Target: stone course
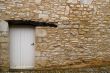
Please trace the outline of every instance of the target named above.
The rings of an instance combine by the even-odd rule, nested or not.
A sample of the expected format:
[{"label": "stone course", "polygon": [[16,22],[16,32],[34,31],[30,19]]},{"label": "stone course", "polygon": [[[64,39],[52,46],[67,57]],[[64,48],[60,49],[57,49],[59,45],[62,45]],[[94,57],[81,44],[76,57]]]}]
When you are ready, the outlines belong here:
[{"label": "stone course", "polygon": [[[55,22],[58,26],[57,28],[47,27],[36,27],[35,32],[36,30],[36,54],[35,58],[36,64],[36,69],[40,69],[47,68],[51,69],[52,68],[59,68],[68,67],[72,66],[73,68],[77,67],[81,67],[90,65],[101,65],[106,63],[110,63],[110,15],[110,0],[89,0],[93,2],[92,3],[86,4],[81,3],[80,0],[6,0],[0,0],[0,19],[7,20],[28,20],[44,22]],[[2,31],[2,29],[7,29],[5,25],[4,24],[1,28],[1,23],[0,26],[0,50],[4,48],[7,49],[8,32]],[[0,67],[3,61],[4,60],[0,60],[0,61]],[[7,58],[7,54],[3,55],[6,56],[5,59]],[[0,52],[0,56],[2,53],[3,52]],[[0,58],[1,59],[2,55]]]}]

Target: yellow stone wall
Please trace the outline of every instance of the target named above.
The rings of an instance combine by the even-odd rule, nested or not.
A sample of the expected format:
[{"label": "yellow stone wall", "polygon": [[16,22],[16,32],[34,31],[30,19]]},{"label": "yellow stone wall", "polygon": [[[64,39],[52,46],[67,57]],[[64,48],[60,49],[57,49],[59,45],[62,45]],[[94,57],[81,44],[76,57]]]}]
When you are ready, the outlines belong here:
[{"label": "yellow stone wall", "polygon": [[[45,27],[36,27],[35,32],[36,30],[36,69],[51,68],[56,68],[77,67],[82,67],[86,66],[97,65],[108,64],[110,60],[110,20],[110,0],[93,0],[91,4],[84,4],[80,3],[80,0],[6,0],[0,0],[0,19],[5,20],[28,20],[44,22],[55,22],[58,26],[57,28]],[[1,42],[0,44],[1,46]]]}]

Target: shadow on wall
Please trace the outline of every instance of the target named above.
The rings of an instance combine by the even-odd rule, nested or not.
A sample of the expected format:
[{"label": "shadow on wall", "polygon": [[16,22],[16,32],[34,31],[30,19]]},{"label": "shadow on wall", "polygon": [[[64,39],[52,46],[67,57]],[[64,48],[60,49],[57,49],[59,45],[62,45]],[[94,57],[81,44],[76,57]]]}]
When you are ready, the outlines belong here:
[{"label": "shadow on wall", "polygon": [[57,27],[56,22],[48,22],[50,23],[44,22],[39,22],[28,20],[5,20],[10,24],[16,24],[20,25],[18,24],[29,25],[37,26],[46,27]]}]

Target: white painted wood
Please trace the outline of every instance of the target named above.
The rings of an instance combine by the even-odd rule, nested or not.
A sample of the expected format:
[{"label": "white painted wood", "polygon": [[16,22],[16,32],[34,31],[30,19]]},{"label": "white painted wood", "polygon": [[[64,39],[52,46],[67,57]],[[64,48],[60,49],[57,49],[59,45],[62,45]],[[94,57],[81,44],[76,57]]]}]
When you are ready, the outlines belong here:
[{"label": "white painted wood", "polygon": [[10,27],[10,68],[13,69],[30,69],[34,68],[34,58],[35,54],[34,45],[31,44],[34,43],[35,38],[34,35],[34,31],[33,27],[23,26],[17,26],[13,25],[15,26]]}]

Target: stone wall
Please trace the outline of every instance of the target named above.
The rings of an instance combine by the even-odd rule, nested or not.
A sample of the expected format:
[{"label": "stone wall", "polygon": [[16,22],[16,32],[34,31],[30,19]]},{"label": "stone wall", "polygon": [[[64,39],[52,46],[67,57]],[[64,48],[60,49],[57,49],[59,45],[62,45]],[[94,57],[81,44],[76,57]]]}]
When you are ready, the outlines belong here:
[{"label": "stone wall", "polygon": [[3,70],[5,70],[9,68],[9,64],[8,51],[9,53],[8,46],[8,23],[2,20],[0,20],[0,71]]},{"label": "stone wall", "polygon": [[108,64],[110,60],[110,34],[110,8],[110,0],[93,0],[91,4],[82,4],[81,5],[80,0],[10,0],[4,1],[6,0],[1,0],[0,3],[0,19],[7,20],[26,20],[51,22],[55,22],[58,26],[57,28],[45,27],[36,27],[36,68],[53,68],[76,67],[82,67],[86,66],[97,65]]},{"label": "stone wall", "polygon": [[[61,9],[59,7],[56,9],[62,10],[61,12],[56,10],[57,13],[54,14],[54,16],[57,15],[58,12],[63,14],[58,14],[59,18],[53,17],[55,18],[55,22],[58,22],[58,28],[46,28],[42,27],[40,28],[36,28],[37,33],[41,33],[46,35],[45,36],[40,34],[37,34],[37,41],[36,39],[37,44],[36,48],[37,52],[36,57],[37,57],[36,64],[37,62],[36,67],[39,68],[61,68],[72,67],[72,68],[89,66],[96,65],[102,65],[107,63],[108,64],[110,60],[109,51],[110,53],[110,45],[109,47],[110,40],[109,35],[110,37],[109,31],[110,33],[109,27],[110,27],[109,23],[110,24],[109,20],[110,18],[110,12],[109,14],[110,8],[110,2],[106,0],[99,0],[93,1],[93,3],[89,5],[84,4],[84,5],[76,1],[74,4],[74,0],[72,4],[71,1],[71,0],[68,0],[66,4],[68,5],[64,6],[61,6]],[[63,8],[63,7],[65,8],[63,12]],[[68,3],[69,2],[71,3]],[[65,15],[66,14],[68,15]],[[60,20],[57,20],[58,19]]]}]

